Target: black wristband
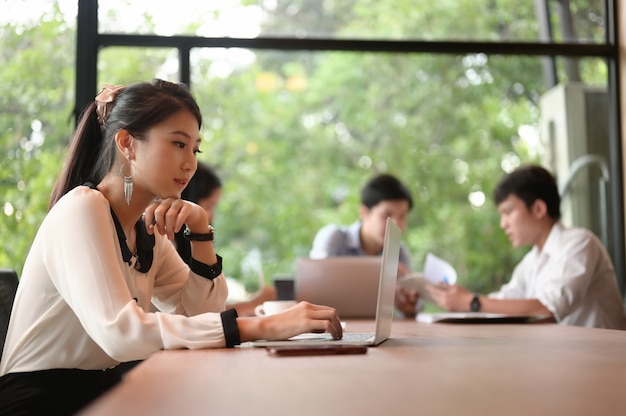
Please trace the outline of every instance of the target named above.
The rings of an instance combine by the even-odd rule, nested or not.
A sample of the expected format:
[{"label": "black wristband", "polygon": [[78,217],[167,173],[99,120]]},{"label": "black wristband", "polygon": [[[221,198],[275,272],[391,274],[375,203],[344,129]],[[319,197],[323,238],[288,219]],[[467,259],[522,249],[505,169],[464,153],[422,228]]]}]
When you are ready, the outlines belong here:
[{"label": "black wristband", "polygon": [[236,318],[239,316],[234,308],[223,311],[220,313],[225,339],[226,347],[231,348],[241,343],[239,330]]},{"label": "black wristband", "polygon": [[217,262],[213,265],[208,265],[196,260],[192,256],[190,264],[190,269],[195,273],[210,280],[212,280],[219,276],[222,272],[222,258],[216,254]]},{"label": "black wristband", "polygon": [[211,225],[209,225],[209,231],[208,233],[200,234],[193,233],[189,230],[190,229],[185,227],[183,234],[186,239],[190,241],[213,241],[214,239],[214,227]]}]

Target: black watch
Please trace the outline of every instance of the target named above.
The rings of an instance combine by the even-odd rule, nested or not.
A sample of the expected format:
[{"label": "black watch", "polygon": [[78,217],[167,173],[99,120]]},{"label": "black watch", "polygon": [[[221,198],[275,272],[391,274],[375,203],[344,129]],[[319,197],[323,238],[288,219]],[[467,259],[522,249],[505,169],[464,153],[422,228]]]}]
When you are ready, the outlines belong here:
[{"label": "black watch", "polygon": [[470,305],[470,310],[473,312],[479,312],[481,308],[481,303],[478,294],[475,294],[472,299]]},{"label": "black watch", "polygon": [[190,241],[213,241],[214,239],[214,227],[211,225],[209,225],[209,232],[204,234],[197,234],[193,233],[187,228],[186,227],[183,233],[185,238]]}]

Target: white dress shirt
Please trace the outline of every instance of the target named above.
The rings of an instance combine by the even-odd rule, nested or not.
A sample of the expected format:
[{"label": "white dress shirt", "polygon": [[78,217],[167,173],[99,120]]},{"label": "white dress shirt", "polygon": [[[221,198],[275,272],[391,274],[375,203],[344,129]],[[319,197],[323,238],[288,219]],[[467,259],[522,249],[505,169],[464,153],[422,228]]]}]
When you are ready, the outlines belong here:
[{"label": "white dress shirt", "polygon": [[553,226],[541,252],[535,245],[515,268],[510,282],[489,297],[501,299],[537,299],[549,310],[560,324],[603,328],[626,329],[626,318],[612,263],[604,247],[592,232],[579,228],[567,228],[557,221]]},{"label": "white dress shirt", "polygon": [[[100,192],[80,185],[62,197],[46,216],[35,238],[26,260],[14,303],[0,368],[0,374],[58,368],[105,369],[122,362],[144,359],[160,349],[224,347],[226,342],[221,314],[228,292],[223,274],[211,280],[194,272],[181,260],[172,244],[166,237],[156,233],[152,265],[146,273],[141,273],[123,260],[118,237],[108,201]],[[149,313],[151,300],[162,310],[173,313]]]}]

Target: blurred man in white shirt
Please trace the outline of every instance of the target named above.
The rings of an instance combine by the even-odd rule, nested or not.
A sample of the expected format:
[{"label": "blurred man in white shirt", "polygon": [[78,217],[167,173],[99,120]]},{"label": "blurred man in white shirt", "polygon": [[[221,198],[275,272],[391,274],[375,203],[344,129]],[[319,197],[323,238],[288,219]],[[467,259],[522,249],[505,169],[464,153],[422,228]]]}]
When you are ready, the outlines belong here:
[{"label": "blurred man in white shirt", "polygon": [[[322,258],[336,256],[353,256],[382,255],[386,221],[390,217],[403,232],[406,228],[408,216],[413,204],[411,193],[405,185],[393,175],[387,174],[380,174],[369,180],[361,190],[361,204],[359,208],[359,220],[349,226],[330,224],[320,229],[315,237],[310,254],[310,258]],[[398,286],[396,290],[395,307],[406,317],[414,317],[418,309],[419,293]],[[410,255],[406,246],[401,245],[398,272],[398,278],[411,272],[411,264]]]},{"label": "blurred man in white shirt", "polygon": [[457,285],[430,286],[429,291],[440,307],[453,311],[475,311],[524,315],[551,315],[559,324],[616,329],[626,329],[626,318],[612,263],[604,247],[592,232],[579,228],[567,228],[560,221],[560,198],[554,177],[544,168],[534,165],[528,165],[517,169],[503,178],[494,191],[494,200],[501,218],[500,225],[515,248],[532,244],[532,249],[515,268],[511,280],[498,291],[486,296],[475,294]]}]

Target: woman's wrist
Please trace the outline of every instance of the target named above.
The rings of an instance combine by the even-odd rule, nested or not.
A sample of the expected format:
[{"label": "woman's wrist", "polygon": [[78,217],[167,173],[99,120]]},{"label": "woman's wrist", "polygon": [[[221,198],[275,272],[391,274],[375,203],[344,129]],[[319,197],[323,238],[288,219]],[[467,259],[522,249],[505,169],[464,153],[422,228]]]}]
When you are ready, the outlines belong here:
[{"label": "woman's wrist", "polygon": [[187,240],[192,241],[214,241],[214,230],[213,226],[209,224],[207,230],[201,232],[197,230],[193,231],[188,227],[185,228],[183,234]]},{"label": "woman's wrist", "polygon": [[268,337],[265,335],[266,329],[264,329],[266,322],[266,318],[254,317],[237,317],[237,325],[239,329],[240,338],[241,342],[251,341],[261,339],[265,339]]},{"label": "woman's wrist", "polygon": [[207,263],[207,259],[198,259],[192,253],[190,264],[190,268],[193,272],[210,280],[212,280],[222,274],[222,258],[218,255],[214,253],[215,260],[211,262],[211,258]]}]

